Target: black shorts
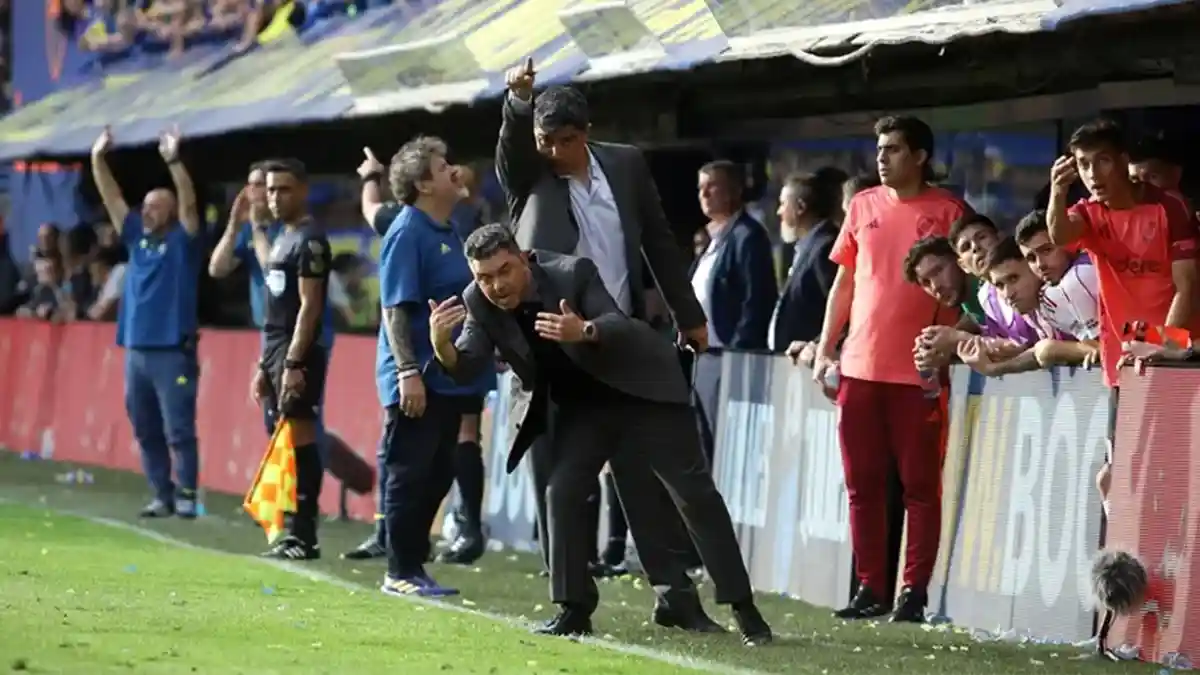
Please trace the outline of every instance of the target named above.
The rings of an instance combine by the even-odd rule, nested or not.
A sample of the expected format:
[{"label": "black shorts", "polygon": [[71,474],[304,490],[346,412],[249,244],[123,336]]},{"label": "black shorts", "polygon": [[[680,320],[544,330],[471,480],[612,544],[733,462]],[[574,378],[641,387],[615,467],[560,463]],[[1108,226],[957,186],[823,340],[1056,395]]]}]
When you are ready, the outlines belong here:
[{"label": "black shorts", "polygon": [[264,348],[262,363],[269,378],[271,393],[264,402],[269,411],[277,411],[285,417],[300,420],[317,420],[320,415],[320,409],[326,380],[327,356],[325,348],[315,345],[311,347],[303,360],[304,387],[299,395],[280,400],[278,393],[282,391],[282,377],[289,345],[289,341],[268,342]]}]

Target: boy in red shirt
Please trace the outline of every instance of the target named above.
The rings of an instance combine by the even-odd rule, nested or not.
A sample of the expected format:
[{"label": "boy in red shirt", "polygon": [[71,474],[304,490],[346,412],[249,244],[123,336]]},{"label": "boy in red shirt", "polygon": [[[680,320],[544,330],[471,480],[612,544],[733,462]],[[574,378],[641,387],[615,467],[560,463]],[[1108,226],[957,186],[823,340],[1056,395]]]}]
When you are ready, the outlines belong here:
[{"label": "boy in red shirt", "polygon": [[837,403],[840,409],[839,434],[850,512],[851,537],[860,589],[849,606],[835,613],[839,618],[860,619],[881,616],[893,610],[891,598],[887,597],[887,486],[890,467],[898,469],[903,487],[908,532],[902,590],[893,621],[922,622],[927,601],[926,591],[938,553],[941,512],[941,447],[945,414],[940,393],[918,374],[911,349],[922,329],[932,324],[954,325],[958,311],[942,307],[918,287],[905,281],[905,259],[914,242],[928,236],[947,236],[952,223],[967,211],[967,207],[949,192],[930,185],[934,135],[926,123],[911,117],[884,117],[876,123],[878,171],[883,185],[860,192],[851,200],[845,220],[830,257],[839,267],[829,298],[814,367],[814,378],[821,384],[835,366],[834,353],[839,338],[849,323],[849,330],[841,352]]},{"label": "boy in red shirt", "polygon": [[[1100,342],[1105,384],[1112,389],[1109,437],[1115,428],[1118,377],[1117,368],[1125,324],[1139,320],[1151,326],[1168,326],[1190,329],[1194,334],[1199,314],[1193,311],[1197,271],[1197,232],[1193,218],[1181,198],[1146,182],[1134,183],[1130,177],[1128,150],[1120,127],[1110,120],[1100,120],[1080,126],[1071,136],[1068,146],[1070,154],[1056,160],[1051,171],[1051,189],[1047,215],[1049,234],[1054,244],[1086,251],[1096,268],[1100,294]],[[1081,178],[1091,197],[1067,208],[1067,193],[1074,181]],[[1106,492],[1109,467],[1107,462],[1097,479],[1102,494]]]}]

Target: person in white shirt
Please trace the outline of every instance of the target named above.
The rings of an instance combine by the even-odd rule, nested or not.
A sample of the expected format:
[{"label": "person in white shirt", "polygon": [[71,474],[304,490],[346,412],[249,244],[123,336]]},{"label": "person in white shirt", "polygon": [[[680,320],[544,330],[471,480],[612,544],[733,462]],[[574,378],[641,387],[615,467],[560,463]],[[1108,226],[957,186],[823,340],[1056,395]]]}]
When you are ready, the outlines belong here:
[{"label": "person in white shirt", "polygon": [[1016,239],[1026,260],[1045,283],[1039,313],[1051,327],[1082,342],[1096,342],[1099,338],[1099,285],[1095,269],[1085,254],[1074,255],[1051,241],[1044,211],[1034,211],[1022,218],[1017,227]]}]

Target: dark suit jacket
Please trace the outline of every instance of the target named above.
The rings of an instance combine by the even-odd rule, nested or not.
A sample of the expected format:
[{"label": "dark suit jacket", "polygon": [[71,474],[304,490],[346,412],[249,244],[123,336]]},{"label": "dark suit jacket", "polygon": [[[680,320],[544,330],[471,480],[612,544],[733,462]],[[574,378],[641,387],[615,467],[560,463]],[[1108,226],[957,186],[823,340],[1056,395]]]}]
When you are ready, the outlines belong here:
[{"label": "dark suit jacket", "polygon": [[[751,216],[743,212],[736,221],[729,226],[716,243],[715,259],[708,287],[710,328],[723,347],[741,349],[766,349],[770,321],[778,295],[772,245],[765,228]],[[699,259],[692,263],[690,276],[694,276]]]},{"label": "dark suit jacket", "polygon": [[832,221],[822,221],[796,243],[794,259],[789,263],[789,272],[778,302],[774,330],[774,351],[783,352],[792,341],[815,341],[820,337],[827,301],[837,270],[837,265],[829,259],[838,231],[837,226]]},{"label": "dark suit jacket", "polygon": [[[565,299],[574,312],[596,324],[597,343],[562,344],[564,351],[582,370],[614,389],[634,397],[650,401],[685,404],[689,401],[689,389],[674,345],[642,321],[624,315],[604,287],[595,264],[589,259],[536,250],[531,255],[531,267],[539,300],[548,311],[558,313],[560,301]],[[533,353],[512,312],[501,309],[489,302],[474,282],[462,294],[468,315],[455,346],[459,356],[454,368],[447,371],[456,381],[473,382],[493,361],[496,350],[517,377],[510,397],[508,470],[511,474],[537,436],[545,432],[548,398],[540,383]]]},{"label": "dark suit jacket", "polygon": [[[647,279],[642,263],[642,249],[667,304],[680,328],[689,329],[705,325],[705,317],[688,282],[685,259],[666,220],[652,176],[640,150],[630,145],[591,142],[589,148],[601,166],[612,190],[624,232],[633,314],[641,319],[646,317],[644,288],[653,287],[653,279]],[[567,181],[556,175],[538,152],[534,138],[532,105],[507,96],[503,106],[503,118],[495,159],[497,175],[507,200],[516,239],[524,250],[538,249],[573,255],[579,242],[579,229],[572,212]]]}]

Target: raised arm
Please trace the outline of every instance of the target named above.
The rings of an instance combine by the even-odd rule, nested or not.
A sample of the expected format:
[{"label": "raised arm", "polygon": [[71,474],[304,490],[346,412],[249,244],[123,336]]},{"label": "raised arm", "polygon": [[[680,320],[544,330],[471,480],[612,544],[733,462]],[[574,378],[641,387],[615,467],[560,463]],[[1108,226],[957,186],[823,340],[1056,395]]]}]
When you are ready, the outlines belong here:
[{"label": "raised arm", "polygon": [[496,172],[508,204],[510,216],[515,223],[542,169],[542,165],[534,138],[533,121],[533,90],[535,75],[532,57],[520,66],[509,71],[505,76],[509,91],[502,106],[502,121],[495,156]]},{"label": "raised arm", "polygon": [[120,187],[112,173],[106,159],[107,155],[113,144],[113,136],[109,127],[105,128],[94,144],[91,154],[93,177],[104,208],[112,224],[120,235],[129,212],[129,208],[122,195]]},{"label": "raised arm", "polygon": [[177,125],[172,130],[163,132],[160,136],[159,152],[169,169],[175,189],[178,202],[180,224],[189,235],[195,236],[201,229],[201,220],[199,215],[198,202],[193,182],[179,155],[181,136]]},{"label": "raised arm", "polygon": [[249,199],[244,188],[238,194],[234,201],[226,228],[214,249],[210,258],[208,270],[210,275],[214,278],[222,278],[228,276],[238,265],[237,249],[238,237],[249,212]]},{"label": "raised arm", "polygon": [[1056,160],[1051,171],[1051,188],[1047,211],[1047,220],[1049,236],[1053,243],[1060,246],[1073,246],[1087,233],[1088,225],[1085,215],[1081,212],[1072,212],[1068,207],[1068,191],[1078,176],[1074,157],[1063,156]]},{"label": "raised arm", "polygon": [[383,231],[378,228],[376,219],[379,211],[385,204],[382,185],[384,178],[385,168],[375,156],[369,147],[363,147],[364,160],[356,170],[362,183],[360,199],[361,212],[367,223],[382,237]]}]

